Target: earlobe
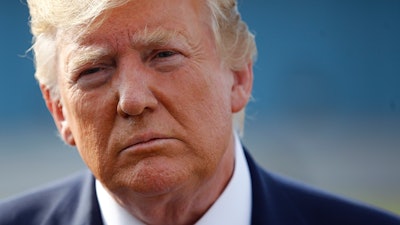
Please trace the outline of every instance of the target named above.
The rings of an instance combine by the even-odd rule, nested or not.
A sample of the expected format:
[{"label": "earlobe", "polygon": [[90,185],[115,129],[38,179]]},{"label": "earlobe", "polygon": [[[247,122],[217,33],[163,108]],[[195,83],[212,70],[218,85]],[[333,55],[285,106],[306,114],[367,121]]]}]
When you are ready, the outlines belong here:
[{"label": "earlobe", "polygon": [[75,141],[73,136],[69,125],[67,121],[68,120],[65,120],[61,122],[61,129],[59,131],[64,141],[68,144],[72,146],[75,146]]},{"label": "earlobe", "polygon": [[252,90],[253,80],[253,71],[252,66],[253,66],[251,62],[249,62],[245,67],[240,70],[234,71],[233,70],[234,76],[234,83],[232,88],[231,101],[231,107],[232,113],[235,113],[240,111],[245,108],[250,98]]},{"label": "earlobe", "polygon": [[69,124],[65,117],[62,104],[61,103],[59,99],[54,99],[51,95],[50,91],[46,86],[42,85],[41,84],[40,88],[47,107],[52,116],[56,126],[63,140],[68,144],[73,146],[75,145],[75,141],[72,134]]}]

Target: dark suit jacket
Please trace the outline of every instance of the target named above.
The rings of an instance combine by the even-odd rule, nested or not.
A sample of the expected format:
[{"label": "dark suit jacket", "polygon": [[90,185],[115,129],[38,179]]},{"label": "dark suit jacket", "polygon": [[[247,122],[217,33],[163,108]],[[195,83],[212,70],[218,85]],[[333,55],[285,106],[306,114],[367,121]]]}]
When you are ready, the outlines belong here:
[{"label": "dark suit jacket", "polygon": [[[400,218],[394,215],[361,205],[306,187],[265,171],[256,164],[250,156],[246,153],[251,175],[253,196],[252,211],[252,225],[259,225],[366,225],[400,225]],[[94,179],[90,172],[85,172],[47,187],[4,202],[0,204],[0,225],[101,225],[102,221],[95,191]]]}]

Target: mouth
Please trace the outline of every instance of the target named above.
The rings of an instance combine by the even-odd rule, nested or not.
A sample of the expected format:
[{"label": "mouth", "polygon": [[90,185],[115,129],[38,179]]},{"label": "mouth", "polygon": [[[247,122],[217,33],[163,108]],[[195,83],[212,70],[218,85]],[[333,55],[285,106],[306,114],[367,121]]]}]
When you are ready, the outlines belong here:
[{"label": "mouth", "polygon": [[146,134],[146,135],[135,136],[132,140],[128,142],[128,143],[122,150],[122,151],[126,151],[126,150],[138,152],[139,151],[144,151],[162,147],[170,141],[174,139],[172,138],[161,135],[150,134]]},{"label": "mouth", "polygon": [[141,141],[140,141],[132,145],[132,147],[137,146],[141,146],[154,144],[161,141],[166,140],[165,138],[152,138],[147,140]]}]

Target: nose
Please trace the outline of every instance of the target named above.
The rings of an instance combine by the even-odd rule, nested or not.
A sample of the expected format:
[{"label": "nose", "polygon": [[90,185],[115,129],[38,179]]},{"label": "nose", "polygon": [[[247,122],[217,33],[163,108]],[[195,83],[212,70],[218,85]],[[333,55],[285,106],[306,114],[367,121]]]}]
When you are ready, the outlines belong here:
[{"label": "nose", "polygon": [[158,101],[151,88],[151,78],[145,73],[134,70],[132,70],[136,72],[131,72],[122,74],[119,84],[119,99],[117,109],[118,114],[124,117],[137,116],[142,114],[146,111],[151,111],[155,109],[158,103]]}]

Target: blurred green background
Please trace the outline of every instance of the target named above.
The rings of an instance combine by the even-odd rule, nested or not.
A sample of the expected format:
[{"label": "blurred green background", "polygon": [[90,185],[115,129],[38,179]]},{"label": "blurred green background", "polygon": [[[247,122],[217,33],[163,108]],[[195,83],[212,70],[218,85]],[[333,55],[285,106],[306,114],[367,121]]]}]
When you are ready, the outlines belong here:
[{"label": "blurred green background", "polygon": [[[271,171],[288,176],[333,193],[378,206],[400,215],[400,16],[400,1],[394,0],[358,0],[295,1],[283,0],[240,0],[240,9],[244,18],[256,35],[259,51],[258,60],[254,68],[255,76],[253,100],[248,107],[244,142],[259,163]],[[85,168],[75,149],[65,146],[59,139],[55,128],[42,100],[37,84],[33,77],[34,70],[30,54],[25,54],[31,43],[28,24],[28,9],[22,1],[7,0],[0,2],[0,57],[1,73],[0,92],[0,198],[4,198]]]}]

